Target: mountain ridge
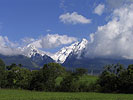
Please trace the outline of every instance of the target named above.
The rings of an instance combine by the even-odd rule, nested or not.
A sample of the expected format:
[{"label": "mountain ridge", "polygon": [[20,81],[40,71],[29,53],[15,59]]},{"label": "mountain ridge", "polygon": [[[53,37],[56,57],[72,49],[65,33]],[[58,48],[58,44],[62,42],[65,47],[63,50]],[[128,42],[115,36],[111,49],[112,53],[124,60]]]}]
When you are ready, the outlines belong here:
[{"label": "mountain ridge", "polygon": [[83,49],[85,49],[86,46],[88,42],[86,39],[82,39],[82,41],[80,42],[76,42],[71,45],[67,47],[62,48],[62,49],[57,52],[52,56],[50,57],[52,58],[58,63],[64,63],[66,59],[69,55],[69,54],[73,53],[76,54],[81,53]]},{"label": "mountain ridge", "polygon": [[29,67],[30,69],[39,68],[43,67],[43,65],[49,63],[54,62],[59,63],[66,67],[70,67],[74,68],[79,67],[87,68],[91,68],[92,66],[96,69],[102,69],[102,67],[108,64],[113,64],[120,63],[127,66],[129,64],[133,64],[133,60],[124,58],[106,58],[102,57],[100,58],[96,58],[86,57],[86,48],[89,42],[85,39],[82,39],[82,41],[73,43],[69,46],[61,48],[61,50],[60,50],[54,54],[49,54],[48,52],[42,51],[37,48],[33,45],[30,44],[25,47],[21,49],[22,55],[6,56],[0,55],[0,59],[1,57],[7,64],[8,65],[12,63],[17,63],[17,64],[21,63],[25,67]]}]

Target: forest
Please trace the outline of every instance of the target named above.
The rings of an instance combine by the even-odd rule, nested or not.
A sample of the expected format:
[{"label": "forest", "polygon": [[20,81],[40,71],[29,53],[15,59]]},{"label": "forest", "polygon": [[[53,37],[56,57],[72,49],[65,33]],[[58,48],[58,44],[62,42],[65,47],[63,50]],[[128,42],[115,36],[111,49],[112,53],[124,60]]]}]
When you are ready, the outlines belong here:
[{"label": "forest", "polygon": [[118,63],[119,64],[115,64],[109,65],[104,66],[104,70],[102,72],[99,76],[95,76],[97,77],[96,81],[94,81],[88,84],[86,81],[82,82],[80,82],[81,77],[85,76],[89,76],[88,73],[88,69],[78,68],[73,71],[67,70],[62,66],[61,65],[56,63],[52,63],[44,64],[43,68],[42,68],[39,70],[31,70],[24,68],[23,67],[20,63],[19,65],[13,64],[9,65],[11,66],[6,66],[4,62],[1,59],[0,62],[0,88],[5,89],[19,89],[35,91],[55,92],[91,92],[110,93],[133,93],[133,65],[130,65],[126,68],[122,65]]}]

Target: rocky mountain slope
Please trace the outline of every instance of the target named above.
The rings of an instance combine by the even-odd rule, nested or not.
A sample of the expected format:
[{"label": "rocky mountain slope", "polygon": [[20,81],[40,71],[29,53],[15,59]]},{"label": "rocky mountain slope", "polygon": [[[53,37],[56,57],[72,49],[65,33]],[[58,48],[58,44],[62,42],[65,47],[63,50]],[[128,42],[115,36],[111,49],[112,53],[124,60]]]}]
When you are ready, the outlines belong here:
[{"label": "rocky mountain slope", "polygon": [[88,42],[86,39],[82,39],[82,41],[80,42],[76,42],[71,45],[67,47],[62,48],[62,49],[50,57],[53,58],[56,62],[60,63],[64,63],[66,59],[71,53],[76,54],[80,54],[81,53],[83,49],[85,49],[86,46]]}]

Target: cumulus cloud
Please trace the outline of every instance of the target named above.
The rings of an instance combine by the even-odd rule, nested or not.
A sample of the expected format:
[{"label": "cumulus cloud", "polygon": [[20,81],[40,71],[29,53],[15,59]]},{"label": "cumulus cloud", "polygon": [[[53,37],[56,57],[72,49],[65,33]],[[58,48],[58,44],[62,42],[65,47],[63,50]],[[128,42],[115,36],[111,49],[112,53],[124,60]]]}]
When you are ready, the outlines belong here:
[{"label": "cumulus cloud", "polygon": [[75,41],[76,41],[78,40],[74,37],[69,37],[66,35],[52,34],[47,34],[46,36],[42,37],[39,39],[33,42],[32,45],[33,45],[38,48],[42,48],[46,49],[55,48],[62,45],[70,44]]},{"label": "cumulus cloud", "polygon": [[83,16],[78,14],[77,12],[72,12],[74,13],[66,13],[59,16],[59,18],[61,21],[62,22],[66,24],[66,23],[71,24],[87,24],[91,23],[91,20],[86,18],[86,17]]},{"label": "cumulus cloud", "polygon": [[105,5],[104,4],[100,4],[94,9],[94,13],[99,15],[103,15],[102,14],[104,11]]},{"label": "cumulus cloud", "polygon": [[133,59],[133,4],[129,4],[131,5],[120,7],[122,8],[117,9],[113,11],[112,18],[107,24],[103,26],[99,26],[97,32],[92,35],[91,33],[91,41],[88,45],[87,51],[87,55],[89,55],[89,57],[100,57],[102,56],[123,57],[131,59]]},{"label": "cumulus cloud", "polygon": [[72,37],[70,37],[66,35],[52,34],[46,34],[48,35],[38,38],[40,39],[29,38],[25,38],[21,39],[21,42],[20,43],[16,43],[12,42],[7,38],[9,37],[4,36],[6,37],[0,36],[0,54],[7,55],[20,55],[18,54],[22,55],[26,52],[23,51],[23,48],[25,48],[29,45],[33,45],[35,47],[39,49],[39,48],[42,49],[50,49],[58,47],[62,45],[65,45],[70,44],[78,40],[76,39],[78,38]]},{"label": "cumulus cloud", "polygon": [[7,55],[13,55],[20,54],[19,50],[17,49],[16,48],[17,44],[13,43],[14,42],[9,41],[7,37],[0,36],[0,54]]},{"label": "cumulus cloud", "polygon": [[26,45],[35,41],[35,39],[33,38],[26,37],[22,39],[21,40],[23,45]]},{"label": "cumulus cloud", "polygon": [[133,0],[106,0],[106,2],[108,5],[109,9],[112,8],[110,9],[115,9],[121,7],[125,4],[128,4],[133,3]]}]

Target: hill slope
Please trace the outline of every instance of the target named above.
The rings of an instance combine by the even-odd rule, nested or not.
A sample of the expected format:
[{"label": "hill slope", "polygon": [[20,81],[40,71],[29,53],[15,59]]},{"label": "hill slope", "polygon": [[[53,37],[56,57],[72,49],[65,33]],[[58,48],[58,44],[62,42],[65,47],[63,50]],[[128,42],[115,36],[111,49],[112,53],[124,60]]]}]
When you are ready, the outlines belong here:
[{"label": "hill slope", "polygon": [[11,56],[5,56],[0,54],[0,58],[7,64],[5,65],[9,65],[13,63],[20,64],[24,65],[22,66],[30,69],[32,69],[38,68],[40,67],[29,58],[25,56],[21,55]]}]

